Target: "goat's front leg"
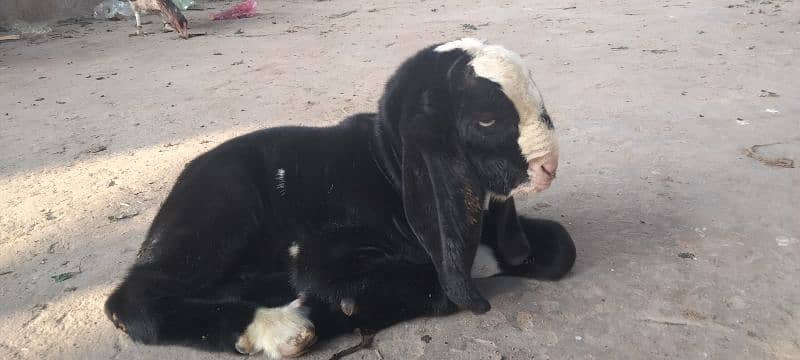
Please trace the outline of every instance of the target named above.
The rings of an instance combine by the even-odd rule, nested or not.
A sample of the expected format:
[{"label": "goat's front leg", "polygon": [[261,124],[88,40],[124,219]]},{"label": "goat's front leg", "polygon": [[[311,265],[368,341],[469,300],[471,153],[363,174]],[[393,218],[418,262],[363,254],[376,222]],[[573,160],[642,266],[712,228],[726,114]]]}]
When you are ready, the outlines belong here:
[{"label": "goat's front leg", "polygon": [[352,262],[342,262],[326,271],[297,276],[298,283],[306,286],[300,292],[319,299],[340,311],[351,319],[353,326],[365,330],[377,331],[400,322],[423,316],[441,316],[451,314],[457,310],[456,305],[449,300],[442,290],[437,278],[437,273],[432,264],[412,264],[390,263],[379,266],[365,266],[354,272],[347,272],[348,268],[353,266]]},{"label": "goat's front leg", "polygon": [[435,267],[430,263],[416,264],[399,260],[387,254],[378,246],[367,244],[369,235],[347,233],[322,235],[311,243],[293,245],[290,252],[293,284],[299,293],[318,299],[349,317],[354,326],[366,330],[379,330],[399,322],[422,316],[435,316],[453,313],[457,308],[443,292]]},{"label": "goat's front leg", "polygon": [[574,264],[576,253],[574,242],[566,229],[558,222],[541,219],[531,219],[519,216],[515,208],[514,199],[510,198],[502,202],[493,201],[490,205],[485,217],[481,243],[491,249],[491,254],[496,264],[494,274],[521,276],[546,280],[556,280],[567,274]]}]

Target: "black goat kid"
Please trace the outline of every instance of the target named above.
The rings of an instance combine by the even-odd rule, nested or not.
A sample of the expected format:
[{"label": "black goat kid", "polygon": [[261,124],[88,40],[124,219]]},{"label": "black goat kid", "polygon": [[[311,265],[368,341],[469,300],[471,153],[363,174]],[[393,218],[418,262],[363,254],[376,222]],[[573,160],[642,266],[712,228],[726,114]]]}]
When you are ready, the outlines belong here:
[{"label": "black goat kid", "polygon": [[388,82],[377,114],[358,114],[328,128],[289,127],[266,129],[230,140],[189,163],[156,216],[131,271],[105,304],[108,317],[134,340],[149,344],[172,344],[252,354],[262,351],[273,358],[297,356],[307,351],[316,339],[358,329],[378,330],[413,317],[450,314],[460,308],[483,314],[491,307],[475,287],[472,278],[505,275],[557,280],[571,269],[576,251],[568,232],[556,222],[518,217],[512,196],[520,191],[544,191],[556,175],[558,151],[552,124],[529,73],[518,56],[504,48],[472,39],[464,39],[426,48],[407,60]]}]

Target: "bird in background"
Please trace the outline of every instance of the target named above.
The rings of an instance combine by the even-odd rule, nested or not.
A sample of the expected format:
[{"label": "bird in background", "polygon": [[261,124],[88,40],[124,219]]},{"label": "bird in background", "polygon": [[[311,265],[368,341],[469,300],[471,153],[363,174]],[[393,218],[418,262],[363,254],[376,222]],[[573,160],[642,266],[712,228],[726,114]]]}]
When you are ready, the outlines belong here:
[{"label": "bird in background", "polygon": [[188,22],[176,4],[171,0],[129,0],[132,9],[135,17],[137,29],[136,35],[142,35],[142,25],[140,17],[140,12],[157,11],[161,13],[165,32],[174,31],[178,32],[182,38],[186,39],[189,37],[188,30]]}]

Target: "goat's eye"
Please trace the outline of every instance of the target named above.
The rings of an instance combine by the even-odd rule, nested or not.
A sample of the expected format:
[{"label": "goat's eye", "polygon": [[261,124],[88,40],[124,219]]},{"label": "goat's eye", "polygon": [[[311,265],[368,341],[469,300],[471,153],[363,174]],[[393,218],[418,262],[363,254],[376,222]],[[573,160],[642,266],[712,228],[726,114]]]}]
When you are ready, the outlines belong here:
[{"label": "goat's eye", "polygon": [[480,121],[478,122],[480,126],[484,127],[488,127],[494,125],[496,121],[494,120],[490,120],[488,121]]}]

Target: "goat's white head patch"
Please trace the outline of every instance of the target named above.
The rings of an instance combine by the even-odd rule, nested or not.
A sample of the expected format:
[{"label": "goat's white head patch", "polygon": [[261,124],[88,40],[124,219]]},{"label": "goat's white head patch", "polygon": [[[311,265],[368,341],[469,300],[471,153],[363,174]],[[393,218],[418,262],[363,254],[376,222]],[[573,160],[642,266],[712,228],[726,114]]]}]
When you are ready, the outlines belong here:
[{"label": "goat's white head patch", "polygon": [[[519,136],[517,141],[522,154],[528,162],[528,181],[514,189],[512,193],[532,191],[537,192],[547,188],[555,176],[558,163],[558,145],[552,122],[546,110],[540,93],[529,71],[519,55],[499,45],[489,45],[480,40],[472,38],[465,38],[440,45],[434,49],[438,52],[446,52],[454,50],[462,50],[469,54],[473,59],[467,64],[472,67],[476,76],[489,80],[499,85],[502,91],[511,102],[519,116]],[[490,126],[492,123],[480,123],[484,126]]]}]

